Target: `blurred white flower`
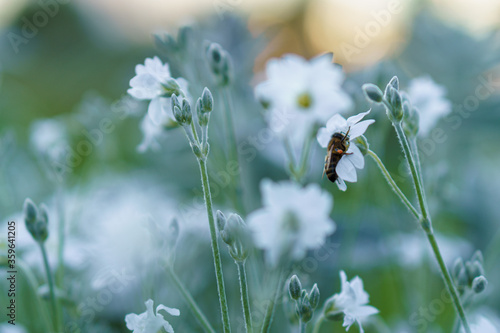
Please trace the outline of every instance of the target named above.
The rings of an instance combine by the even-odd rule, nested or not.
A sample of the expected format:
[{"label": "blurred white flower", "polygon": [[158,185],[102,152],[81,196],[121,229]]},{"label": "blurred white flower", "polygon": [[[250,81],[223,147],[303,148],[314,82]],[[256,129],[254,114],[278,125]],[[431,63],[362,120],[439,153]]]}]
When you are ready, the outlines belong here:
[{"label": "blurred white flower", "polygon": [[347,152],[340,160],[337,165],[335,170],[338,176],[338,178],[336,182],[339,188],[344,191],[346,190],[346,185],[344,181],[352,182],[356,182],[357,180],[356,168],[361,169],[364,167],[364,159],[363,155],[359,149],[355,144],[350,144],[350,140],[357,138],[365,132],[369,125],[375,122],[373,119],[361,121],[370,111],[369,111],[350,117],[347,120],[337,113],[327,121],[326,127],[323,127],[318,130],[317,137],[318,142],[323,148],[327,148],[333,134],[338,133],[348,134],[348,142],[346,139]]},{"label": "blurred white flower", "polygon": [[153,310],[153,300],[150,299],[145,302],[146,308],[146,312],[142,313],[138,315],[133,313],[126,315],[125,320],[127,328],[135,333],[156,333],[163,327],[167,333],[174,333],[173,329],[169,322],[164,319],[163,315],[159,313],[159,310],[163,310],[169,314],[173,316],[179,316],[181,312],[177,309],[167,307],[162,304],[158,305],[155,312]]},{"label": "blurred white flower", "polygon": [[5,333],[26,333],[27,331],[21,324],[17,323],[14,325],[13,325],[6,322],[0,324],[0,332]]},{"label": "blurred white flower", "polygon": [[306,139],[310,136],[315,124],[323,123],[335,113],[348,110],[352,105],[352,101],[349,95],[343,91],[341,86],[344,80],[344,76],[341,69],[331,63],[332,56],[328,54],[314,58],[309,61],[297,55],[289,54],[279,59],[272,59],[268,61],[266,68],[267,80],[259,84],[255,88],[256,99],[269,106],[270,111],[267,115],[268,124],[272,130],[282,137],[288,137],[294,147],[298,145],[300,147]]},{"label": "blurred white flower", "polygon": [[[421,233],[413,233],[409,234],[401,233],[392,236],[388,239],[384,239],[383,243],[394,257],[395,255],[400,265],[410,268],[416,268],[424,263],[425,258],[430,258],[432,255],[425,238]],[[447,265],[452,265],[455,260],[458,256],[469,257],[472,253],[474,249],[472,245],[466,240],[456,237],[447,236],[437,233],[436,237],[440,247],[444,260]],[[434,269],[438,271],[437,263],[432,260]]]},{"label": "blurred white flower", "polygon": [[31,126],[30,143],[37,153],[47,157],[51,161],[56,161],[60,159],[64,153],[68,143],[68,135],[65,127],[61,120],[52,118],[52,119],[47,118],[35,121]]},{"label": "blurred white flower", "polygon": [[342,311],[344,314],[343,326],[346,327],[347,332],[354,322],[358,322],[360,333],[364,333],[361,323],[363,319],[371,315],[377,314],[379,311],[375,307],[368,305],[369,300],[369,296],[363,288],[363,281],[358,276],[354,277],[351,281],[347,281],[347,277],[344,271],[340,271],[341,283],[341,292],[332,296],[327,302],[332,302],[334,306],[334,311]]},{"label": "blurred white flower", "polygon": [[317,184],[311,184],[303,188],[298,184],[286,181],[277,183],[264,179],[261,183],[261,189],[263,200],[263,208],[253,212],[247,217],[248,227],[253,233],[256,246],[266,250],[266,258],[271,265],[277,265],[284,255],[288,254],[290,259],[301,260],[305,254],[306,250],[317,248],[323,244],[326,237],[334,232],[336,226],[329,216],[332,207],[333,199],[329,193],[322,191]]},{"label": "blurred white flower", "polygon": [[[478,315],[473,322],[470,322],[470,326],[472,333],[497,333],[499,332],[496,327],[492,324],[492,322],[483,316],[479,315]],[[465,332],[466,331],[462,328],[461,332]]]},{"label": "blurred white flower", "polygon": [[173,79],[170,74],[169,66],[167,63],[163,64],[161,60],[156,56],[153,58],[147,58],[144,65],[138,64],[135,69],[136,75],[130,81],[131,88],[128,89],[128,94],[137,99],[144,100],[150,100],[147,113],[142,120],[140,127],[144,137],[141,143],[137,148],[139,152],[144,152],[150,148],[154,150],[160,149],[157,140],[162,134],[165,128],[174,127],[176,123],[171,106],[170,97],[167,97],[167,86],[172,79],[180,88],[182,95],[187,97],[188,85],[187,81],[182,78]]},{"label": "blurred white flower", "polygon": [[408,94],[410,98],[412,106],[418,110],[419,116],[419,128],[418,135],[424,137],[425,137],[441,118],[449,114],[452,110],[452,104],[449,100],[445,98],[446,93],[446,89],[442,86],[435,83],[430,76],[421,76],[410,81],[408,89]]}]

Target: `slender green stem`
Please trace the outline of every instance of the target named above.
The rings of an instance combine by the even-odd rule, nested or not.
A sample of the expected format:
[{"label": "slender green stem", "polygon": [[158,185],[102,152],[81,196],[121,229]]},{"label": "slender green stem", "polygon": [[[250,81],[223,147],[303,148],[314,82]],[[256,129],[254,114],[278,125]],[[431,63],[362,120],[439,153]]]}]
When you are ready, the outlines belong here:
[{"label": "slender green stem", "polygon": [[246,274],[245,261],[241,262],[237,262],[238,272],[240,285],[240,289],[243,312],[246,328],[246,333],[252,333],[253,331],[252,318],[251,314],[249,297],[248,292],[248,287]]},{"label": "slender green stem", "polygon": [[441,271],[444,282],[452,298],[455,308],[464,328],[467,333],[471,332],[457,291],[453,283],[452,279],[443,259],[433,232],[431,219],[427,207],[424,191],[421,180],[421,174],[419,174],[419,169],[415,163],[414,154],[418,156],[418,150],[412,152],[410,145],[405,135],[400,122],[393,122],[397,135],[402,146],[405,156],[409,165],[415,187],[422,215],[420,223],[426,234]]},{"label": "slender green stem", "polygon": [[377,164],[382,173],[393,190],[414,216],[418,220],[420,220],[420,215],[416,209],[413,206],[409,200],[401,190],[395,182],[381,160],[374,151],[368,150],[367,153]]},{"label": "slender green stem", "polygon": [[168,266],[166,269],[171,279],[174,283],[181,294],[184,298],[190,309],[200,324],[203,328],[205,332],[214,333],[216,332],[212,327],[205,315],[203,313],[190,293],[181,281],[177,275],[174,271],[172,267]]},{"label": "slender green stem", "polygon": [[228,308],[223,276],[222,265],[217,237],[215,224],[212,207],[212,201],[206,164],[206,160],[203,158],[198,158],[198,161],[200,169],[202,185],[209,223],[211,239],[211,244],[214,260],[217,283],[217,287],[220,304],[222,315],[223,331],[226,333],[230,332],[230,326]]},{"label": "slender green stem", "polygon": [[319,333],[320,331],[321,326],[325,319],[325,317],[322,312],[320,316],[317,320],[314,326],[313,327],[313,333]]},{"label": "slender green stem", "polygon": [[45,246],[43,242],[38,242],[41,250],[48,283],[49,289],[50,300],[53,318],[54,324],[54,328],[56,332],[60,332],[60,321],[57,302],[56,302],[54,282],[53,280],[48,261],[48,257],[46,251]]},{"label": "slender green stem", "polygon": [[306,331],[307,323],[302,321],[301,319],[300,324],[300,333],[305,333]]},{"label": "slender green stem", "polygon": [[[226,136],[227,134],[226,142],[228,146],[228,161],[236,163],[236,169],[240,170],[239,156],[238,155],[236,134],[234,125],[233,114],[234,109],[232,97],[229,90],[228,86],[221,88],[222,97],[224,104],[225,114]],[[241,178],[241,171],[236,175],[234,175],[233,179],[235,196],[236,194],[235,201],[236,209],[241,213],[245,213],[242,197]]]},{"label": "slender green stem", "polygon": [[37,288],[38,283],[35,276],[28,265],[21,259],[17,258],[17,266],[22,273],[22,275],[26,280],[28,284],[32,291],[34,297],[37,301],[39,310],[43,319],[44,325],[45,323],[45,328],[47,332],[52,332],[54,324],[50,322],[49,314],[47,313],[47,309],[45,305],[42,301],[38,292],[38,286]]},{"label": "slender green stem", "polygon": [[64,256],[65,234],[65,220],[64,199],[64,195],[62,186],[60,186],[57,191],[58,217],[59,217],[58,224],[58,265],[56,275],[56,285],[61,288],[62,286],[64,275]]},{"label": "slender green stem", "polygon": [[275,289],[269,304],[266,310],[264,321],[262,325],[261,333],[266,333],[270,332],[270,329],[272,322],[274,314],[275,305],[278,297],[282,288],[284,281],[285,274],[281,271],[280,273],[276,289]]}]

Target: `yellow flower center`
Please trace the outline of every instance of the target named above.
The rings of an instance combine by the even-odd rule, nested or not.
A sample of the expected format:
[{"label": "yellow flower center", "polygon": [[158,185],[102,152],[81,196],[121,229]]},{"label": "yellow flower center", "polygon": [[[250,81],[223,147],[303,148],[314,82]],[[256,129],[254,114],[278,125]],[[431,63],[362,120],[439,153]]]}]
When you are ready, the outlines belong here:
[{"label": "yellow flower center", "polygon": [[306,92],[304,92],[298,96],[297,101],[298,106],[303,109],[308,109],[312,104],[312,98],[310,94]]}]

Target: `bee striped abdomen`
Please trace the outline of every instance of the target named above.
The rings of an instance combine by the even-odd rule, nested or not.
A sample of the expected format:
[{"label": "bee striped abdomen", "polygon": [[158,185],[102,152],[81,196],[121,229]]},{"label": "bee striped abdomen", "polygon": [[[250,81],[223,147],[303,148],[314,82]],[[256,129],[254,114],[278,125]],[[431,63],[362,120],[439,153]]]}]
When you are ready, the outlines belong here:
[{"label": "bee striped abdomen", "polygon": [[325,160],[324,173],[331,182],[335,182],[338,178],[336,171],[336,167],[340,160],[346,153],[349,144],[345,134],[339,133],[334,133],[332,136],[327,148],[328,150]]}]

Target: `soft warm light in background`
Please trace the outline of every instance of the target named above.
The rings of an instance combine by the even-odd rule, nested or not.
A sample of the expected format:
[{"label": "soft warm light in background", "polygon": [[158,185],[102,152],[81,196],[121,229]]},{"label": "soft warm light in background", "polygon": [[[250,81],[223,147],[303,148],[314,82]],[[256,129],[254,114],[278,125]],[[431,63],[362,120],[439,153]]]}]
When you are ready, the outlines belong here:
[{"label": "soft warm light in background", "polygon": [[500,27],[500,1],[496,0],[432,0],[434,10],[440,18],[447,22],[464,27],[466,29],[473,34],[480,35]]},{"label": "soft warm light in background", "polygon": [[351,1],[337,0],[317,0],[311,2],[305,23],[305,28],[313,48],[318,52],[333,51],[336,62],[341,63],[346,69],[352,69],[375,63],[403,45],[410,11],[412,1],[390,0],[355,0]]},{"label": "soft warm light in background", "polygon": [[16,19],[18,15],[25,7],[29,2],[29,0],[0,0],[0,29],[9,26],[12,22],[12,21]]}]

